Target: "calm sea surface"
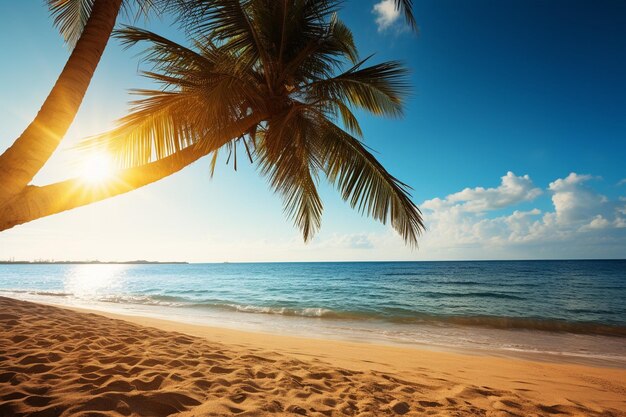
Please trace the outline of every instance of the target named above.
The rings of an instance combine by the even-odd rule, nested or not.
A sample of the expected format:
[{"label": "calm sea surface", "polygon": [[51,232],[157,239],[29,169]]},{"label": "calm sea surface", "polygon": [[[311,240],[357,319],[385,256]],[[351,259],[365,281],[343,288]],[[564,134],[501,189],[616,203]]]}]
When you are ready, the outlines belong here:
[{"label": "calm sea surface", "polygon": [[0,265],[0,295],[30,300],[94,308],[131,314],[161,317],[187,322],[312,336],[478,350],[484,349],[523,356],[536,353],[556,355],[567,360],[626,366],[626,261],[493,261],[486,262],[293,263],[156,265]]}]

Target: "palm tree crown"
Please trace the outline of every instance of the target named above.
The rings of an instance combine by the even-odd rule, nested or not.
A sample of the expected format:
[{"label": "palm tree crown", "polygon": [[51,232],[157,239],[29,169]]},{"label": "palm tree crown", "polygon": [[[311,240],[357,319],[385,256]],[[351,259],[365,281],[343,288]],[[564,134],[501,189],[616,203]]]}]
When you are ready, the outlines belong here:
[{"label": "palm tree crown", "polygon": [[[368,66],[358,56],[351,32],[336,16],[338,1],[324,0],[205,0],[184,2],[185,11],[183,23],[188,30],[191,47],[183,46],[151,32],[134,27],[127,27],[115,33],[128,47],[144,40],[150,44],[143,57],[154,67],[143,74],[159,83],[160,89],[135,90],[141,97],[133,103],[130,114],[120,120],[118,127],[87,142],[85,146],[105,146],[123,167],[139,166],[190,149],[203,154],[212,154],[212,173],[219,153],[224,150],[235,155],[239,144],[284,200],[285,211],[302,231],[306,242],[320,228],[322,205],[317,189],[320,176],[324,176],[352,206],[384,223],[388,221],[410,245],[415,245],[424,227],[420,212],[409,196],[409,187],[390,175],[358,138],[362,133],[353,110],[361,109],[377,115],[397,117],[402,115],[404,98],[408,87],[406,71],[397,61]],[[233,125],[239,133],[233,137]]]}]

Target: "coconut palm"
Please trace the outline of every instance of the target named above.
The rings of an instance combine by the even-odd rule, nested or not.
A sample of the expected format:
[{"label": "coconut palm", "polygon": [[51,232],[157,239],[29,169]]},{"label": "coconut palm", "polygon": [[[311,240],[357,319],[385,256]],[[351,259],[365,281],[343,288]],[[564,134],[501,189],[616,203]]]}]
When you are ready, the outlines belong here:
[{"label": "coconut palm", "polygon": [[129,26],[116,34],[128,47],[143,41],[149,44],[144,58],[154,67],[144,74],[161,85],[159,89],[135,91],[142,97],[135,101],[129,115],[120,120],[118,127],[85,143],[87,147],[105,147],[123,168],[109,188],[88,189],[77,180],[26,190],[12,212],[6,212],[0,218],[13,218],[0,226],[4,228],[126,192],[170,175],[205,155],[212,155],[212,171],[220,152],[227,151],[235,161],[238,146],[284,198],[285,211],[302,231],[305,240],[309,240],[320,227],[322,203],[316,188],[320,178],[325,177],[352,206],[382,222],[389,222],[409,244],[416,244],[423,227],[420,212],[410,199],[407,186],[389,174],[359,139],[362,132],[353,110],[360,109],[377,115],[397,117],[402,115],[404,97],[408,88],[405,69],[396,61],[367,66],[367,59],[360,60],[350,31],[336,16],[337,0],[222,0],[187,2],[184,7],[185,25],[190,34],[190,48],[148,31]]},{"label": "coconut palm", "polygon": [[[158,10],[176,9],[178,5],[196,0],[46,0],[55,22],[66,42],[73,50],[63,70],[35,118],[7,150],[0,155],[0,206],[10,204],[10,200],[23,191],[52,155],[65,135],[75,117],[113,29],[117,16],[124,7],[145,13],[156,6]],[[408,22],[415,28],[411,7],[411,0],[395,0],[396,6],[404,12]],[[205,0],[206,5],[218,4],[220,0]]]}]

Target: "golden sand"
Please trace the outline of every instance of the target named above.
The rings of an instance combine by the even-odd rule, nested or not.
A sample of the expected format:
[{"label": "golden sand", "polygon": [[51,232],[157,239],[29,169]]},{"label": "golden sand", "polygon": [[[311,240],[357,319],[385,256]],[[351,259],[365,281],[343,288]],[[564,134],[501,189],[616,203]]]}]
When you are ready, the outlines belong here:
[{"label": "golden sand", "polygon": [[105,313],[94,314],[0,297],[0,416],[188,416],[262,416],[266,415],[357,416],[626,416],[626,370],[437,352],[415,349],[271,335],[183,324],[148,318],[128,317]]}]

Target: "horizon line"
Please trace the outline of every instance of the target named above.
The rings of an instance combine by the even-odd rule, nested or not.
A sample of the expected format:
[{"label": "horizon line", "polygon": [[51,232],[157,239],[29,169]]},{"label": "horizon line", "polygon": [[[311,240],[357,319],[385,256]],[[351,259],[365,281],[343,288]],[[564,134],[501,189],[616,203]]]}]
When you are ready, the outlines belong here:
[{"label": "horizon line", "polygon": [[160,264],[164,265],[168,264],[189,265],[216,264],[271,264],[314,263],[407,263],[430,262],[523,262],[546,261],[626,261],[626,258],[521,258],[519,259],[435,259],[413,260],[318,260],[286,261],[161,261],[139,260],[128,260],[124,261],[120,260],[109,261],[93,260],[44,260],[39,261],[17,260],[0,260],[0,265],[40,265],[63,264],[86,264],[99,265],[116,264],[139,265],[156,265]]}]

